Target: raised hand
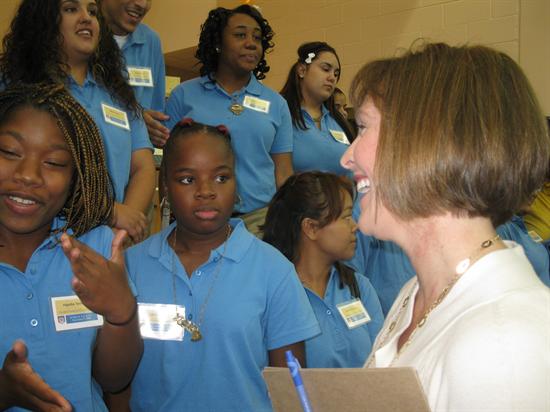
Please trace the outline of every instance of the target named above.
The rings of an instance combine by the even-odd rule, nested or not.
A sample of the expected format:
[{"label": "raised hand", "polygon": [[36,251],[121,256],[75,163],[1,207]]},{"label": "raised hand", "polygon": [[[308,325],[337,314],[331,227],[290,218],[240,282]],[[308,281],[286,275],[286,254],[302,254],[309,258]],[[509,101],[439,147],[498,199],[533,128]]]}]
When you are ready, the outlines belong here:
[{"label": "raised hand", "polygon": [[73,289],[84,305],[94,312],[103,315],[106,321],[111,323],[123,323],[134,315],[135,307],[135,300],[128,283],[124,260],[123,245],[126,235],[126,231],[118,231],[113,240],[111,258],[108,260],[91,248],[66,234],[61,235],[61,244],[64,252],[71,264],[74,276],[72,280]]},{"label": "raised hand", "polygon": [[146,110],[143,114],[144,120],[146,124],[148,131],[149,137],[153,145],[156,147],[162,148],[165,144],[167,139],[168,139],[170,130],[161,123],[161,122],[169,119],[169,116],[161,112],[150,110]]},{"label": "raised hand", "polygon": [[125,230],[133,243],[138,243],[145,239],[148,227],[148,221],[146,216],[140,211],[124,204],[120,203],[115,203],[115,207],[113,223],[113,228],[121,230]]},{"label": "raised hand", "polygon": [[70,403],[58,392],[52,389],[32,368],[28,360],[27,353],[27,348],[23,341],[16,341],[13,345],[11,350],[6,356],[0,374],[0,411],[15,406],[16,406],[36,411],[67,412],[72,410]]}]

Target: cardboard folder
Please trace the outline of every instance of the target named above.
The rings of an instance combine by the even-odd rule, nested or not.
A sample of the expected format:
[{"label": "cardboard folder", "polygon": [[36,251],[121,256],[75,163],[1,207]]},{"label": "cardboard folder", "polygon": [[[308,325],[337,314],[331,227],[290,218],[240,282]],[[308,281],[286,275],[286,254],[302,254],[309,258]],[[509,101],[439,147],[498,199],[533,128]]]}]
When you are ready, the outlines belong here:
[{"label": "cardboard folder", "polygon": [[[388,412],[430,412],[427,400],[416,372],[413,368],[333,369],[312,369],[300,369],[300,371],[313,412],[353,412],[357,411]],[[275,412],[303,412],[288,368],[279,368],[267,367],[263,373]]]}]

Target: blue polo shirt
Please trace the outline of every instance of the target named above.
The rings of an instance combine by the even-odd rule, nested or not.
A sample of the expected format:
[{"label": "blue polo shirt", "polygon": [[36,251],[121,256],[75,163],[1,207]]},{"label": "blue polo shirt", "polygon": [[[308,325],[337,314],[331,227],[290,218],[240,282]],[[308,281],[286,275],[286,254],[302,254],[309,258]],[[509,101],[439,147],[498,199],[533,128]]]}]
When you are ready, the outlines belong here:
[{"label": "blue polo shirt", "polygon": [[133,33],[129,34],[126,42],[122,48],[123,53],[127,67],[134,67],[150,69],[152,73],[153,87],[132,85],[137,99],[143,108],[163,112],[165,105],[165,70],[164,57],[162,51],[160,39],[156,32],[141,22]]},{"label": "blue polo shirt", "polygon": [[[107,411],[102,398],[101,390],[92,377],[92,361],[97,329],[87,328],[57,332],[54,323],[51,298],[59,296],[74,296],[75,292],[71,289],[72,269],[59,243],[51,235],[33,252],[24,273],[11,265],[0,262],[0,356],[3,360],[16,339],[23,339],[28,348],[29,361],[33,369],[43,378],[45,382],[67,399],[76,411]],[[81,236],[78,240],[86,244],[105,257],[110,257],[113,234],[111,228],[100,226]],[[59,227],[61,220],[55,219],[53,227]],[[24,410],[19,408],[12,408],[8,411]]]},{"label": "blue polo shirt", "polygon": [[[252,75],[247,86],[231,95],[228,94],[214,82],[205,76],[184,82],[173,90],[166,106],[166,113],[171,117],[165,124],[170,129],[180,120],[185,117],[191,117],[196,121],[210,125],[225,124],[230,131],[232,144],[236,159],[237,188],[241,201],[236,206],[236,211],[246,213],[266,206],[276,191],[274,163],[271,154],[289,153],[293,151],[291,118],[286,101],[277,93],[262,84]],[[240,115],[233,114],[229,109],[233,101],[242,105],[246,95],[269,103],[268,113],[245,107]]]},{"label": "blue polo shirt", "polygon": [[[115,189],[116,201],[122,203],[125,197],[125,191],[129,181],[130,175],[131,158],[133,152],[142,149],[152,149],[145,124],[142,118],[137,118],[131,113],[126,111],[119,103],[114,100],[106,89],[95,81],[89,72],[82,87],[70,76],[67,87],[72,95],[87,111],[94,120],[100,131],[104,144],[106,156],[107,167]],[[129,125],[129,130],[119,125],[115,125],[106,121],[102,104],[126,113]]]},{"label": "blue polo shirt", "polygon": [[340,159],[349,146],[336,140],[332,133],[344,132],[340,126],[332,116],[328,110],[322,104],[322,115],[319,129],[312,118],[306,110],[301,109],[307,129],[303,130],[293,125],[294,148],[293,151],[293,165],[295,172],[301,172],[315,170],[334,173],[340,175],[351,176],[351,172],[340,165]]},{"label": "blue polo shirt", "polygon": [[[319,327],[293,265],[274,248],[250,234],[240,219],[230,219],[233,231],[227,243],[212,251],[208,260],[194,271],[190,278],[166,240],[175,227],[175,223],[164,230],[130,249],[127,256],[129,274],[137,285],[139,303],[174,303],[173,277],[172,268],[175,267],[175,277],[177,304],[185,307],[187,317],[199,323],[200,311],[209,293],[209,298],[200,327],[204,339],[194,342],[190,341],[190,334],[186,332],[182,341],[145,340],[144,354],[132,385],[131,410],[135,411],[272,411],[271,406],[261,371],[268,363],[268,351],[311,338],[319,333]],[[221,264],[219,275],[210,289],[219,264]]]},{"label": "blue polo shirt", "polygon": [[306,341],[307,368],[343,368],[362,367],[371,351],[374,341],[384,322],[384,316],[376,292],[367,278],[355,273],[360,292],[360,298],[372,321],[368,323],[349,330],[338,310],[337,305],[354,299],[347,284],[340,290],[340,281],[338,273],[333,266],[328,282],[324,298],[322,298],[306,287],[307,295],[321,328],[321,334]]},{"label": "blue polo shirt", "polygon": [[[392,242],[379,240],[369,235],[365,235],[358,231],[357,236],[356,254],[348,263],[360,273],[366,274],[377,292],[384,314],[387,314],[402,287],[409,279],[416,275],[415,271],[407,256],[399,246]],[[522,246],[527,257],[533,266],[538,276],[546,285],[550,287],[549,256],[543,245],[533,241],[518,223],[517,216],[506,223],[497,227],[496,232],[504,239],[514,241]],[[360,213],[359,202],[356,200],[353,211],[353,216],[356,221]]]},{"label": "blue polo shirt", "polygon": [[523,248],[527,257],[531,263],[541,281],[547,286],[550,287],[550,258],[547,250],[542,243],[538,243],[532,240],[528,233],[527,229],[521,217],[517,215],[514,215],[511,220],[497,227],[497,232],[503,239],[512,240],[521,245]]}]

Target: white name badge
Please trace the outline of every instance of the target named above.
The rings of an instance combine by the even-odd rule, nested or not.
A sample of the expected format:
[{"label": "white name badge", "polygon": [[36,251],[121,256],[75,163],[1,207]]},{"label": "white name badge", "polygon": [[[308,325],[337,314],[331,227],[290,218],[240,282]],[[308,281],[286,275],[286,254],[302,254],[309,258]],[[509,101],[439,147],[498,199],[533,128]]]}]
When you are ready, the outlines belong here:
[{"label": "white name badge", "polygon": [[528,233],[531,238],[534,242],[541,243],[543,242],[543,240],[539,234],[533,230],[529,230]]},{"label": "white name badge", "polygon": [[243,106],[253,110],[258,111],[264,113],[269,113],[270,101],[265,100],[261,99],[248,95],[246,95],[243,102]]},{"label": "white name badge", "polygon": [[350,143],[345,133],[341,131],[334,130],[330,130],[330,133],[335,140],[339,142],[344,144],[349,145]]},{"label": "white name badge", "polygon": [[349,329],[353,329],[354,328],[362,325],[368,323],[371,319],[360,299],[355,299],[337,305],[337,308]]},{"label": "white name badge", "polygon": [[103,103],[101,104],[105,122],[125,129],[130,131],[130,127],[127,114],[121,110]]},{"label": "white name badge", "polygon": [[185,318],[185,307],[172,304],[159,304],[139,303],[138,306],[139,321],[141,336],[145,339],[170,340],[177,341],[182,341],[184,336],[184,328],[178,325],[175,320],[177,308],[177,313]]},{"label": "white name badge", "polygon": [[150,68],[144,67],[136,67],[128,66],[127,69],[129,76],[129,84],[132,86],[150,87],[154,87],[152,72]]},{"label": "white name badge", "polygon": [[70,296],[52,297],[51,299],[52,309],[56,332],[70,330],[93,327],[98,327],[103,325],[103,317],[89,310],[76,295]]}]

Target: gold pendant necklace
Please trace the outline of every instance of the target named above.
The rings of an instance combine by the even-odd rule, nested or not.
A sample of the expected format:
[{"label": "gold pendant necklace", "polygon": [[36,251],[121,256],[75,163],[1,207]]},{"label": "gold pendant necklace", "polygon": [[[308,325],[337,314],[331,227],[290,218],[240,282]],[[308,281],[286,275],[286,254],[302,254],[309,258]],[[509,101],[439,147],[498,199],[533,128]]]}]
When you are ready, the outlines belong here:
[{"label": "gold pendant necklace", "polygon": [[180,314],[179,314],[176,309],[176,316],[174,319],[179,326],[185,329],[191,333],[191,341],[197,341],[202,339],[202,335],[200,331],[199,326],[195,324],[191,321],[185,318]]},{"label": "gold pendant necklace", "polygon": [[[237,102],[237,100],[238,96],[231,94],[231,99],[232,101],[229,107],[229,109],[234,115],[239,116],[244,110],[244,106]],[[218,80],[216,80],[216,82],[221,89],[227,94],[229,94],[228,89]]]},{"label": "gold pendant necklace", "polygon": [[[455,275],[439,295],[436,299],[424,313],[420,320],[418,321],[410,335],[398,351],[388,366],[392,366],[397,360],[403,352],[411,343],[418,330],[424,326],[430,314],[446,297],[462,275],[468,270],[471,265],[483,251],[493,245],[496,241],[500,240],[499,234],[482,242],[479,248],[467,258],[459,262],[455,269]],[[397,322],[410,299],[410,297],[406,295],[398,311],[380,343],[372,351],[367,362],[366,368],[370,366],[374,359],[374,355],[376,351],[386,344],[390,334],[396,326]]]},{"label": "gold pendant necklace", "polygon": [[244,107],[240,104],[235,101],[233,101],[229,108],[229,109],[233,114],[238,116],[239,115],[244,111]]},{"label": "gold pendant necklace", "polygon": [[177,237],[177,225],[174,232],[174,239],[172,247],[174,254],[172,257],[172,282],[174,306],[176,307],[176,315],[173,320],[181,327],[191,333],[191,341],[195,342],[201,340],[203,336],[200,330],[204,316],[204,313],[207,306],[215,284],[221,270],[221,265],[225,254],[228,241],[231,231],[231,227],[228,223],[228,228],[223,250],[215,269],[215,271],[211,285],[206,297],[199,311],[198,322],[195,323],[188,319],[178,312],[177,303],[176,285],[175,264],[175,256],[177,256],[176,249],[175,249]]}]

